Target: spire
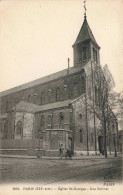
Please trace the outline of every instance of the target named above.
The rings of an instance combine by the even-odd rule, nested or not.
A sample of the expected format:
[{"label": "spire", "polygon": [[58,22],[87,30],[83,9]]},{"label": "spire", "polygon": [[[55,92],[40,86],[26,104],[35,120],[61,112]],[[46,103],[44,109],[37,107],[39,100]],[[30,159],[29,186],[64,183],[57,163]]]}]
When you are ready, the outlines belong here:
[{"label": "spire", "polygon": [[86,18],[86,14],[85,13],[84,20],[84,21],[79,33],[77,38],[73,46],[77,44],[87,40],[91,40],[98,48],[100,48],[96,41],[92,32],[89,26]]},{"label": "spire", "polygon": [[75,42],[73,46],[74,54],[74,67],[82,67],[86,64],[87,64],[89,60],[93,60],[94,62],[98,64],[100,63],[99,54],[99,50],[100,48],[96,41],[94,36],[88,24],[87,20],[86,11],[87,11],[86,6],[86,0],[83,0],[84,4],[84,21],[79,33]]},{"label": "spire", "polygon": [[86,0],[84,0],[83,4],[84,2],[84,21],[79,33],[77,38],[73,46],[77,44],[87,40],[91,40],[98,48],[100,48],[96,41],[92,32],[88,24],[87,19],[86,13],[87,11],[86,4]]}]

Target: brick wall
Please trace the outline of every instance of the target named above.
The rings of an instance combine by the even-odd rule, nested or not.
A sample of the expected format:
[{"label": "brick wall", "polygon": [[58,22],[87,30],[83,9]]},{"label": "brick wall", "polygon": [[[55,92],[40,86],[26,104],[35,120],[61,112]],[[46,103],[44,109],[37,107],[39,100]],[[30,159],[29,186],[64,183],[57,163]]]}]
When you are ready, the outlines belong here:
[{"label": "brick wall", "polygon": [[[56,102],[56,89],[59,88],[59,96],[60,96],[58,101],[62,101],[68,99],[72,99],[77,97],[85,91],[85,83],[83,79],[82,80],[82,75],[81,71],[78,73],[77,73],[67,76],[38,85],[22,90],[19,91],[15,93],[12,93],[8,95],[6,95],[0,98],[1,100],[1,106],[0,111],[1,113],[5,113],[6,111],[6,105],[8,101],[8,110],[23,99],[23,100],[40,105],[41,105],[41,95],[43,91],[45,93],[45,97],[43,103],[44,104],[53,103],[51,102]],[[51,90],[50,92],[48,91]]]},{"label": "brick wall", "polygon": [[[35,114],[35,122],[34,126],[35,132],[35,137],[39,136],[38,135],[38,131],[41,130],[41,136],[43,136],[42,134],[43,130],[52,128],[53,129],[69,129],[70,127],[70,108],[58,108],[60,109],[55,109],[42,112],[38,113]],[[42,127],[41,122],[41,118],[42,114],[44,117],[44,124]],[[63,116],[64,118],[62,122],[60,122],[60,113],[63,113]]]}]

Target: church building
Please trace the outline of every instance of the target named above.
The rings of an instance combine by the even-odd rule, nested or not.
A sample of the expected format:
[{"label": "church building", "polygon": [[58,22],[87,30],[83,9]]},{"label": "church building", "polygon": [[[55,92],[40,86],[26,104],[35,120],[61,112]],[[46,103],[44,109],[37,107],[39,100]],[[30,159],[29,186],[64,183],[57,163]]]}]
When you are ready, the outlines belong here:
[{"label": "church building", "polygon": [[96,41],[87,21],[86,15],[85,15],[83,24],[75,42],[73,45],[74,59],[74,66],[69,68],[69,58],[68,61],[68,68],[64,70],[55,73],[7,90],[0,93],[0,154],[36,155],[47,156],[59,156],[59,148],[62,144],[65,152],[68,148],[73,151],[75,156],[90,155],[102,155],[106,152],[110,154],[117,150],[118,142],[118,125],[116,117],[108,105],[107,97],[108,95],[108,86],[100,64],[100,47]]}]

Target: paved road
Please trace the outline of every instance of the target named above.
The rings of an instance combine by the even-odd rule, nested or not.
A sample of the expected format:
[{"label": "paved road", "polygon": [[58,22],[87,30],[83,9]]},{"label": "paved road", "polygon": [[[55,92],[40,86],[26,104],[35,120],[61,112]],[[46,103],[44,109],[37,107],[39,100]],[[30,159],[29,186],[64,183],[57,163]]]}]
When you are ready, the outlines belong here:
[{"label": "paved road", "polygon": [[97,182],[112,181],[121,182],[122,178],[122,159],[120,158],[108,159],[93,159],[71,160],[57,160],[35,159],[26,159],[4,158],[0,158],[0,183],[20,183],[22,182],[35,183],[47,184],[70,183],[75,182],[73,183],[91,182],[89,183]]}]

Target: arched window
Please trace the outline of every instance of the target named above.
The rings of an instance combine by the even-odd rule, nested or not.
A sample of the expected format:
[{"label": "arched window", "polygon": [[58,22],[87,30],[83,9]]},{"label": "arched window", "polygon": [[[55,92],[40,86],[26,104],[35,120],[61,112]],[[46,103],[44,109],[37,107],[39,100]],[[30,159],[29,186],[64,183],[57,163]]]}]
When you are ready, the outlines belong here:
[{"label": "arched window", "polygon": [[93,47],[93,58],[94,62],[98,63],[97,62],[97,52]]},{"label": "arched window", "polygon": [[4,126],[4,134],[3,138],[6,139],[7,139],[8,131],[8,121],[5,121]]},{"label": "arched window", "polygon": [[48,103],[51,103],[51,89],[49,89],[48,92]]},{"label": "arched window", "polygon": [[64,116],[63,112],[60,112],[59,116],[60,122],[60,124],[64,122]]},{"label": "arched window", "polygon": [[60,89],[58,87],[56,90],[56,101],[60,101]]},{"label": "arched window", "polygon": [[45,102],[45,93],[43,91],[41,94],[41,104],[44,104]]},{"label": "arched window", "polygon": [[20,135],[21,137],[22,133],[23,127],[22,121],[18,121],[16,127],[16,135]]},{"label": "arched window", "polygon": [[84,130],[80,129],[80,143],[84,142],[83,141],[83,131]]},{"label": "arched window", "polygon": [[53,115],[50,113],[49,112],[48,119],[48,129],[52,129],[52,125]]},{"label": "arched window", "polygon": [[41,127],[44,127],[44,115],[41,115]]},{"label": "arched window", "polygon": [[33,98],[34,100],[34,104],[36,104],[37,98],[37,93],[35,93]]},{"label": "arched window", "polygon": [[113,134],[115,130],[115,127],[113,123],[112,128]]},{"label": "arched window", "polygon": [[82,57],[83,61],[85,61],[87,57],[86,52],[87,48],[86,50],[86,47],[84,47],[82,53]]},{"label": "arched window", "polygon": [[29,94],[28,96],[28,100],[26,101],[30,102],[30,100],[31,96]]}]

